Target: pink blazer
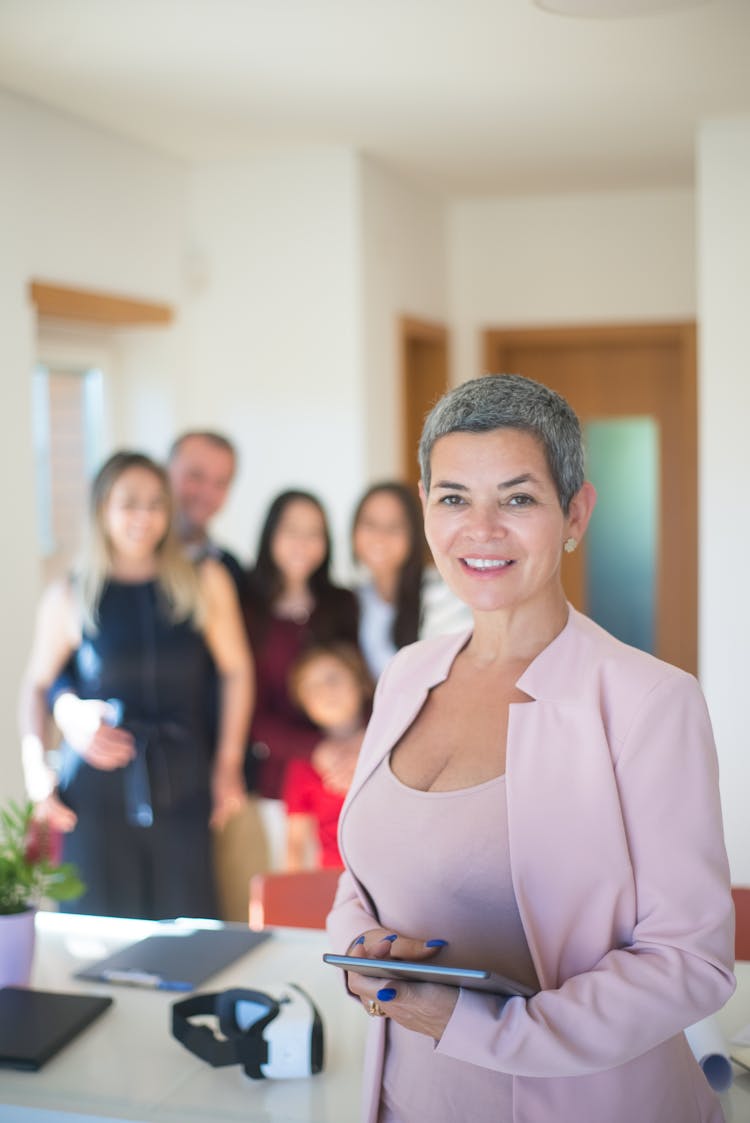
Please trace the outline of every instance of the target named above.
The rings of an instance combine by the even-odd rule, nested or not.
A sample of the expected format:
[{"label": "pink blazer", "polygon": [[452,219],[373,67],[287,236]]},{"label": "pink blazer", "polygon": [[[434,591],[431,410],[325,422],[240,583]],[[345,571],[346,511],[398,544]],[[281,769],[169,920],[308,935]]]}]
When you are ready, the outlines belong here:
[{"label": "pink blazer", "polygon": [[[443,1054],[514,1075],[514,1123],[634,1123],[719,1123],[722,1109],[689,1050],[682,1029],[721,1007],[733,991],[733,913],[718,791],[716,751],[704,699],[694,677],[623,644],[571,608],[566,627],[524,672],[517,685],[535,701],[510,706],[506,775],[511,870],[519,911],[542,991],[533,998],[504,1001],[463,989],[437,1050]],[[444,680],[468,637],[465,633],[434,638],[399,651],[382,675],[354,781],[341,815],[340,840],[345,863],[346,820],[367,777],[412,723],[432,686]],[[333,948],[344,951],[358,934],[376,924],[374,909],[354,872],[346,868],[328,922]],[[384,1048],[385,1021],[372,1018],[364,1075],[365,1121],[376,1123]]]}]

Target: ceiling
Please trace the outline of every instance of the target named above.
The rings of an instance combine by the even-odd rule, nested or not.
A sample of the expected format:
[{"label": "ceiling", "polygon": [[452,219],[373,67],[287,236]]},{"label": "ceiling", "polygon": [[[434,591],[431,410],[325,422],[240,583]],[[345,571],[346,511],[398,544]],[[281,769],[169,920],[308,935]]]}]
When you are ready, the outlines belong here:
[{"label": "ceiling", "polygon": [[[267,143],[345,145],[367,153],[446,196],[685,186],[692,184],[696,129],[703,118],[750,113],[750,0],[693,0],[675,8],[675,0],[565,0],[570,6],[597,11],[602,18],[573,18],[544,11],[529,0],[0,0],[0,86],[185,161],[235,159]],[[628,3],[637,14],[607,19]]]}]

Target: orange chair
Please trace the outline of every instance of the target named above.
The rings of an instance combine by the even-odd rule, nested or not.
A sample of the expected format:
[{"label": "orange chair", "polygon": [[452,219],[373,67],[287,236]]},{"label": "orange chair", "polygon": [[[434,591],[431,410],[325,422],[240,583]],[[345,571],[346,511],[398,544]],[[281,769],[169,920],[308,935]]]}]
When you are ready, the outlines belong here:
[{"label": "orange chair", "polygon": [[249,926],[256,931],[268,926],[285,926],[323,929],[334,898],[339,878],[342,871],[338,868],[323,868],[314,870],[260,874],[254,875],[250,882]]},{"label": "orange chair", "polygon": [[732,892],[735,908],[736,927],[735,932],[735,959],[740,960],[750,960],[750,887],[733,887]]}]

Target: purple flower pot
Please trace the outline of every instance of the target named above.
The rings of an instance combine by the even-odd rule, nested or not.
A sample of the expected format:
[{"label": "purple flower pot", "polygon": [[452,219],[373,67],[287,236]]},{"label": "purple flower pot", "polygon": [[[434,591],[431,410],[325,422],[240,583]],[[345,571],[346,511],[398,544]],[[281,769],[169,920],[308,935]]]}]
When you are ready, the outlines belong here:
[{"label": "purple flower pot", "polygon": [[36,909],[30,908],[23,912],[7,915],[0,915],[0,986],[29,986],[35,943],[35,921]]}]

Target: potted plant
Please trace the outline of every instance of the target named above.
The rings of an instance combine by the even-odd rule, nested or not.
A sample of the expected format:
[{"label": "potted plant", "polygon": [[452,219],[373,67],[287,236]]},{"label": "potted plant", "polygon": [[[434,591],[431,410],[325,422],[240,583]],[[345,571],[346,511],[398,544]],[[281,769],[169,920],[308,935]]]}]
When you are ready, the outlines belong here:
[{"label": "potted plant", "polygon": [[6,809],[0,809],[0,985],[28,985],[34,948],[34,920],[37,908],[43,899],[70,900],[80,896],[84,889],[73,864],[58,862],[52,853],[50,832],[46,825],[34,820],[32,803],[22,805],[10,800]]}]

